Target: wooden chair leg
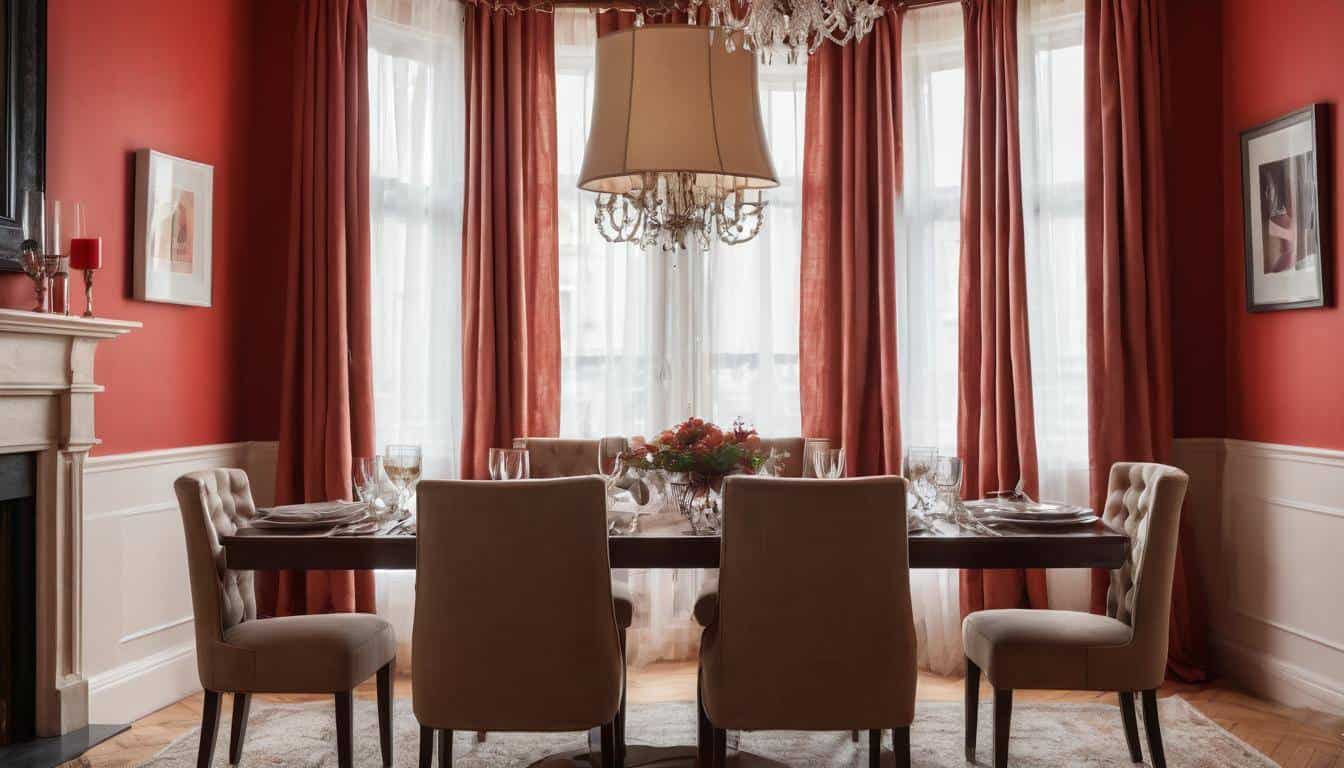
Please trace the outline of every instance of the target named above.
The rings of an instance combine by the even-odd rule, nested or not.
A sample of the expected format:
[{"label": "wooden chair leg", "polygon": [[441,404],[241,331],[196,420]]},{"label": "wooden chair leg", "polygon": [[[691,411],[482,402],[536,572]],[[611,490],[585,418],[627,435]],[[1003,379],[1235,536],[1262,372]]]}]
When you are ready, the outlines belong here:
[{"label": "wooden chair leg", "polygon": [[727,730],[715,728],[713,731],[713,760],[712,764],[713,768],[726,768],[727,748]]},{"label": "wooden chair leg", "polygon": [[966,663],[964,706],[964,732],[965,758],[967,762],[975,762],[978,722],[978,711],[980,680],[981,673],[979,667],[967,656]]},{"label": "wooden chair leg", "polygon": [[[870,768],[880,768],[881,762],[881,750],[882,730],[878,729],[869,730],[869,764]],[[857,735],[857,730],[853,733]]]},{"label": "wooden chair leg", "polygon": [[910,768],[911,764],[910,741],[910,735],[909,726],[904,727],[898,727],[893,729],[893,743],[894,763],[897,768]]},{"label": "wooden chair leg", "polygon": [[1148,743],[1149,755],[1153,768],[1165,768],[1165,757],[1159,721],[1156,690],[1147,690],[1142,692],[1143,719]]},{"label": "wooden chair leg", "polygon": [[626,629],[619,628],[619,644],[622,663],[622,686],[619,707],[616,718],[616,733],[615,731],[618,764],[624,766],[626,759],[626,727],[627,705],[627,686],[628,670],[626,666]]},{"label": "wooden chair leg", "polygon": [[236,766],[240,763],[250,709],[251,695],[244,693],[234,693],[233,698],[233,712],[232,717],[229,756],[229,763]]},{"label": "wooden chair leg", "polygon": [[393,763],[393,682],[394,662],[390,662],[377,672],[377,705],[380,743],[383,763],[384,768],[390,768]]},{"label": "wooden chair leg", "polygon": [[221,693],[213,691],[205,690],[204,695],[200,740],[197,764],[198,768],[211,768],[217,738],[220,715]]},{"label": "wooden chair leg", "polygon": [[1007,768],[1013,693],[1011,689],[995,689],[994,696],[994,718],[993,731],[994,747],[993,768]]},{"label": "wooden chair leg", "polygon": [[1143,759],[1139,741],[1138,727],[1135,706],[1134,692],[1122,691],[1118,694],[1123,726],[1131,761],[1135,763],[1141,763]]},{"label": "wooden chair leg", "polygon": [[487,731],[482,730],[475,733],[477,743],[484,743],[487,739]]},{"label": "wooden chair leg", "polygon": [[860,731],[856,729],[851,731],[851,742],[857,744],[860,740]]},{"label": "wooden chair leg", "polygon": [[450,768],[453,760],[452,748],[453,732],[451,729],[441,729],[437,731],[437,748],[440,768]]},{"label": "wooden chair leg", "polygon": [[713,729],[704,706],[701,686],[702,670],[697,677],[697,765],[701,768],[707,768],[712,765],[713,755]]},{"label": "wooden chair leg", "polygon": [[600,728],[601,738],[601,752],[602,768],[614,768],[618,767],[615,728],[614,720],[612,723],[605,724]]},{"label": "wooden chair leg", "polygon": [[353,726],[353,691],[348,691],[334,694],[335,704],[335,714],[337,737],[337,755],[339,768],[353,768],[352,730]]},{"label": "wooden chair leg", "polygon": [[433,741],[434,730],[421,724],[420,729],[419,756],[418,768],[432,768],[434,746]]}]

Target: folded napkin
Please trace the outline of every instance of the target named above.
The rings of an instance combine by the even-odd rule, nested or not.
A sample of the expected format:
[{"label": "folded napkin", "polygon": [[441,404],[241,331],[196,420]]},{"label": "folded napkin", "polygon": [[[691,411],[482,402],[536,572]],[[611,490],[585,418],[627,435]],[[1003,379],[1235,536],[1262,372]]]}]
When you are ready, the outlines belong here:
[{"label": "folded napkin", "polygon": [[366,505],[362,502],[335,501],[288,505],[259,509],[259,518],[279,522],[315,522],[346,517]]}]

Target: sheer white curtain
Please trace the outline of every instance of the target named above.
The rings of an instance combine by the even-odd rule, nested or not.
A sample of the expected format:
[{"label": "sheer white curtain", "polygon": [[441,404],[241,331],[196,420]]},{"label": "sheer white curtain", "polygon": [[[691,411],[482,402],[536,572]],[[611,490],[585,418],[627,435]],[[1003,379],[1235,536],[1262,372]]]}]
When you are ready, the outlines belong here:
[{"label": "sheer white curtain", "polygon": [[[963,18],[960,3],[909,10],[902,23],[902,126],[904,177],[897,225],[898,341],[903,446],[934,446],[941,454],[957,453],[960,214],[965,81]],[[961,641],[958,570],[912,570],[911,585],[921,667],[942,674],[954,674],[965,666]]]},{"label": "sheer white curtain", "polygon": [[[1086,350],[1083,153],[1083,58],[1084,0],[1019,0],[1020,129],[1024,217],[1026,242],[1028,314],[1041,498],[1089,505]],[[1051,608],[1088,610],[1089,576],[1086,570],[1054,570],[1047,573]]]},{"label": "sheer white curtain", "polygon": [[[801,428],[798,374],[798,334],[801,173],[805,64],[786,65],[782,56],[760,70],[762,115],[782,187],[768,192],[770,204],[764,231],[750,244],[677,254],[605,243],[593,224],[593,196],[575,188],[586,141],[594,74],[595,19],[587,10],[557,10],[556,35],[560,213],[560,270],[563,373],[561,431],[565,436],[648,435],[694,415],[725,425],[740,417],[768,436],[799,435]],[[636,597],[637,615],[629,639],[630,662],[638,664],[693,656],[700,634],[690,615],[701,575],[696,572],[649,570],[625,574]]]},{"label": "sheer white curtain", "polygon": [[[457,477],[461,429],[461,229],[464,182],[464,76],[462,8],[458,0],[376,0],[370,4],[369,49],[373,369],[377,444],[412,443],[423,445],[425,477]],[[378,572],[378,612],[393,622],[399,638],[410,641],[414,577],[413,572]]]}]

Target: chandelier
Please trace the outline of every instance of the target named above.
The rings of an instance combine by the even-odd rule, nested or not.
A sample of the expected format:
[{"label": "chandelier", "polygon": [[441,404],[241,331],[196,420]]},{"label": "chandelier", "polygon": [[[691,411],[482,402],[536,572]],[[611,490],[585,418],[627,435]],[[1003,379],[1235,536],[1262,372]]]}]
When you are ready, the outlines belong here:
[{"label": "chandelier", "polygon": [[596,78],[591,124],[578,187],[597,193],[594,220],[604,240],[669,251],[694,247],[707,250],[715,241],[734,246],[752,239],[762,230],[767,205],[760,190],[778,186],[760,118],[756,57],[714,43],[726,31],[705,26],[655,25],[622,30],[599,38],[596,51]]},{"label": "chandelier", "polygon": [[[744,47],[758,52],[767,59],[773,50],[786,49],[790,63],[797,62],[799,51],[813,54],[827,39],[838,46],[859,41],[871,31],[877,19],[884,15],[884,0],[753,0],[739,13],[740,4],[730,0],[690,0],[690,17],[694,20],[696,11],[701,5],[710,9],[710,26],[740,32]],[[727,50],[732,51],[738,44],[737,36],[727,35],[724,42]]]}]

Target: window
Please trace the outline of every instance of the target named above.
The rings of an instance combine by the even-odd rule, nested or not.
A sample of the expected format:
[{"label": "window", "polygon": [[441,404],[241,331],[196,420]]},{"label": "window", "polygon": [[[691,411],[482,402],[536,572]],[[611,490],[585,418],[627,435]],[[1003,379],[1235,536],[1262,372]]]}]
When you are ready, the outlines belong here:
[{"label": "window", "polygon": [[759,67],[762,115],[781,186],[766,193],[769,204],[764,230],[749,244],[672,254],[606,243],[593,223],[593,195],[576,189],[591,109],[596,35],[593,16],[585,11],[556,12],[556,45],[560,210],[560,282],[562,337],[562,435],[579,437],[654,433],[692,415],[725,424],[741,417],[768,435],[798,435],[801,431],[798,366],[798,326],[801,235],[801,194],[805,61],[791,66],[781,61]]}]

